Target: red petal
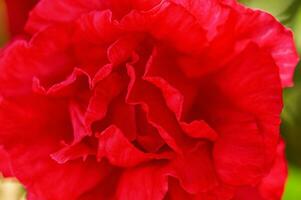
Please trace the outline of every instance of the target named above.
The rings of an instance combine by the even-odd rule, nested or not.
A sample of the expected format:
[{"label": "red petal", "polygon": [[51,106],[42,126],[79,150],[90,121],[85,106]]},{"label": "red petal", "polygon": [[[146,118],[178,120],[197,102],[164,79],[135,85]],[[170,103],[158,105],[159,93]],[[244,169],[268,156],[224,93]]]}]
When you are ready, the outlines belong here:
[{"label": "red petal", "polygon": [[218,130],[220,132],[220,136],[215,144],[214,149],[214,160],[216,167],[216,169],[221,179],[226,183],[234,185],[251,184],[257,184],[264,176],[267,165],[265,158],[264,151],[264,143],[263,138],[258,128],[256,123],[251,121],[252,119],[245,119],[246,121],[235,124],[231,124],[225,125]]},{"label": "red petal", "polygon": [[[205,32],[202,26],[198,23],[193,15],[192,15],[182,7],[172,3],[166,3],[162,5],[162,9],[155,15],[154,21],[149,31],[154,35],[155,38],[162,40],[162,39],[168,41],[173,46],[174,46],[181,51],[193,53],[201,52],[206,45],[206,41]],[[172,32],[174,34],[169,34]]]},{"label": "red petal", "polygon": [[111,63],[115,66],[127,61],[133,54],[135,49],[138,45],[140,40],[139,35],[131,35],[129,36],[125,36],[120,38],[108,48],[108,58]]},{"label": "red petal", "polygon": [[186,191],[192,194],[196,194],[200,192],[204,192],[209,190],[213,188],[218,184],[218,180],[215,173],[215,169],[213,163],[211,159],[211,149],[209,145],[205,143],[201,143],[197,145],[197,149],[192,150],[183,155],[176,156],[176,159],[171,162],[171,172],[173,176],[177,177],[180,181],[180,183]]},{"label": "red petal", "polygon": [[110,200],[116,198],[116,189],[118,185],[119,180],[122,170],[114,168],[106,175],[107,176],[103,179],[102,179],[100,183],[91,190],[90,190],[86,192],[77,199],[80,200],[93,200],[97,199],[98,200]]},{"label": "red petal", "polygon": [[53,159],[60,164],[63,164],[67,162],[68,161],[75,160],[79,158],[83,158],[83,162],[84,161],[87,159],[88,155],[96,155],[96,151],[93,147],[92,145],[88,144],[83,141],[81,141],[79,142],[71,145],[67,145],[56,153],[51,154],[51,158]]},{"label": "red petal", "polygon": [[172,178],[169,178],[168,192],[165,197],[164,200],[181,200],[190,199],[194,199],[194,195],[188,193],[182,188],[177,180]]},{"label": "red petal", "polygon": [[235,188],[232,186],[227,185],[222,183],[221,183],[216,187],[214,188],[210,191],[209,191],[202,193],[197,194],[195,198],[197,200],[201,199],[200,200],[204,199],[209,200],[232,200],[234,194]]},{"label": "red petal", "polygon": [[107,9],[110,9],[114,15],[114,17],[120,18],[129,12],[133,9],[142,10],[146,10],[150,9],[161,1],[155,0],[148,1],[140,0],[130,0],[132,1],[124,0],[101,0],[103,1],[95,0],[90,0],[88,4],[87,4],[86,0],[41,0],[35,8],[30,14],[29,20],[26,25],[26,30],[32,33],[37,32],[52,24],[61,23],[68,23],[73,21],[78,18],[83,14],[88,13],[92,11],[99,11]]},{"label": "red petal", "polygon": [[218,134],[204,121],[200,120],[198,121],[194,121],[190,123],[181,122],[181,126],[185,133],[194,138],[198,138],[207,139],[213,141],[217,140],[218,136]]},{"label": "red petal", "polygon": [[194,100],[198,93],[198,86],[196,81],[189,79],[183,75],[183,73],[178,66],[177,58],[180,54],[175,53],[173,49],[166,47],[162,46],[158,46],[154,48],[154,49],[146,65],[145,76],[150,77],[159,77],[163,79],[166,83],[168,88],[173,88],[172,90],[174,95],[181,100],[179,102],[171,103],[166,97],[169,95],[164,94],[167,104],[171,110],[176,111],[176,116],[181,118],[185,115],[187,111],[193,104]]},{"label": "red petal", "polygon": [[121,93],[122,89],[124,88],[125,82],[122,77],[118,74],[116,73],[112,73],[111,75],[111,66],[109,70],[105,65],[96,75],[95,79],[93,80],[93,84],[95,84],[93,92],[95,92],[94,93],[89,102],[89,104],[85,114],[85,121],[87,126],[90,127],[92,123],[98,120],[102,120],[106,115],[110,102]]},{"label": "red petal", "polygon": [[232,200],[233,194],[233,190],[231,187],[224,185],[219,185],[211,190],[203,193],[199,193],[195,195],[188,193],[182,188],[178,182],[173,179],[170,179],[169,184],[169,191],[166,196],[166,200],[184,200],[188,199],[197,200]]},{"label": "red petal", "polygon": [[287,162],[285,156],[285,145],[283,141],[281,140],[277,148],[277,156],[274,162],[274,164],[270,172],[263,179],[259,187],[259,192],[260,190],[261,195],[264,199],[275,200],[281,199],[283,193],[286,180],[288,171],[287,168]]},{"label": "red petal", "polygon": [[105,157],[115,166],[128,167],[132,167],[141,163],[149,161],[153,159],[161,159],[168,158],[164,155],[159,155],[148,153],[144,153],[132,145],[128,140],[116,126],[111,126],[98,135],[99,141],[98,155],[98,159]]},{"label": "red petal", "polygon": [[282,91],[277,68],[274,64],[270,56],[253,44],[251,44],[237,57],[232,60],[225,69],[220,72],[216,81],[218,83],[222,93],[232,102],[242,110],[251,113],[253,113],[259,117],[263,117],[268,116],[272,118],[277,117],[278,118],[282,108]]},{"label": "red petal", "polygon": [[109,63],[107,56],[107,50],[108,46],[118,39],[120,32],[117,27],[112,20],[112,13],[108,9],[103,11],[94,11],[87,14],[82,15],[79,19],[76,20],[74,36],[73,35],[74,47],[75,55],[81,66],[93,76],[96,72],[99,67]]},{"label": "red petal", "polygon": [[[182,52],[197,53],[202,52],[202,51],[206,45],[206,41],[205,32],[200,24],[196,21],[195,17],[182,7],[178,5],[171,2],[163,1],[164,2],[150,10],[145,12],[137,11],[133,11],[128,15],[123,18],[121,22],[121,28],[127,31],[148,32],[152,34],[159,41],[163,40],[169,44]],[[174,34],[169,34],[172,32]]]},{"label": "red petal", "polygon": [[283,87],[292,86],[293,82],[293,76],[295,68],[299,60],[298,54],[295,45],[293,38],[293,33],[287,29],[281,24],[271,15],[262,11],[254,10],[246,8],[242,6],[235,6],[237,14],[236,21],[236,32],[235,34],[239,35],[241,40],[239,45],[250,42],[254,42],[260,47],[264,49],[271,54],[276,64],[279,68],[280,76],[282,83]]},{"label": "red petal", "polygon": [[171,0],[174,2],[182,6],[192,14],[196,18],[197,22],[201,24],[207,31],[207,38],[210,40],[216,36],[218,27],[225,21],[227,16],[229,12],[227,8],[221,4],[221,0]]},{"label": "red petal", "polygon": [[149,152],[157,152],[165,143],[163,139],[160,136],[157,130],[151,125],[148,122],[146,114],[140,106],[136,106],[136,118],[137,134],[136,139],[139,145],[145,150]]},{"label": "red petal", "polygon": [[18,98],[14,100],[3,99],[0,109],[1,114],[0,119],[1,132],[0,143],[4,144],[9,156],[14,158],[11,163],[14,174],[25,186],[29,193],[33,193],[36,198],[41,199],[63,200],[68,199],[77,199],[78,196],[94,187],[108,170],[108,166],[89,159],[85,162],[74,162],[61,165],[51,159],[50,154],[59,149],[59,143],[62,139],[68,141],[72,132],[66,103],[55,99],[48,100],[43,97],[32,96],[29,98]]},{"label": "red petal", "polygon": [[74,135],[73,143],[79,142],[83,138],[86,136],[91,135],[91,132],[89,128],[85,123],[84,113],[86,108],[87,100],[90,96],[89,90],[92,86],[92,82],[89,75],[81,69],[75,68],[72,74],[65,80],[50,87],[47,91],[42,85],[41,87],[39,79],[35,78],[33,80],[33,89],[34,91],[43,95],[47,95],[53,97],[58,97],[73,98],[73,100],[70,100],[69,108],[72,125],[73,125]]},{"label": "red petal", "polygon": [[[17,41],[4,50],[0,63],[1,67],[0,80],[1,78],[1,90],[3,95],[10,95],[18,93],[23,94],[31,91],[32,81],[33,77],[36,77],[41,80],[41,84],[47,88],[63,80],[72,72],[74,65],[73,61],[70,58],[70,53],[68,49],[70,43],[69,34],[69,26],[64,27],[52,27],[36,35],[28,43],[24,41]],[[53,38],[53,35],[57,35],[58,36]]]},{"label": "red petal", "polygon": [[36,77],[33,78],[33,91],[42,94],[53,96],[60,96],[69,97],[75,95],[78,90],[84,89],[88,90],[91,87],[92,83],[91,79],[88,73],[87,73],[83,70],[75,67],[71,75],[69,75],[66,79],[61,82],[57,83],[53,85],[48,89],[42,86],[40,80]]},{"label": "red petal", "polygon": [[70,116],[73,128],[73,142],[71,143],[76,143],[82,140],[84,137],[92,135],[92,133],[89,127],[85,122],[85,120],[84,115],[82,110],[78,104],[74,102],[70,102],[69,107]]},{"label": "red petal", "polygon": [[117,127],[121,129],[126,138],[130,141],[132,141],[136,139],[136,124],[135,111],[135,107],[132,105],[126,103],[125,101],[125,97],[122,95],[113,100],[110,105],[106,118],[106,121],[117,126]]},{"label": "red petal", "polygon": [[128,71],[131,81],[129,86],[129,90],[127,98],[127,102],[134,104],[140,104],[144,110],[147,114],[147,117],[150,124],[157,128],[158,132],[168,145],[172,148],[177,152],[181,152],[184,148],[190,148],[192,144],[192,140],[183,134],[182,130],[176,118],[172,112],[168,108],[165,103],[164,99],[156,87],[145,81],[137,79],[136,78],[135,72],[131,65],[127,66]]},{"label": "red petal", "polygon": [[[250,42],[254,42],[259,46],[271,54],[280,70],[280,75],[283,86],[291,86],[293,82],[292,80],[295,67],[298,62],[298,56],[293,39],[292,32],[279,23],[274,17],[269,14],[262,11],[254,10],[247,8],[233,0],[225,0],[221,1],[215,0],[194,0],[196,1],[188,0],[173,0],[173,1],[189,10],[197,19],[200,24],[208,30],[207,36],[210,40],[217,36],[220,37],[220,41],[232,40],[239,47],[233,52],[238,53]],[[231,30],[231,35],[224,34],[223,29]],[[233,53],[228,44],[223,46],[228,46],[227,50],[228,50],[227,54]],[[221,44],[216,46],[216,51],[225,51],[220,49]]]},{"label": "red petal", "polygon": [[102,1],[94,0],[90,0],[88,4],[85,0],[41,0],[33,10],[30,14],[29,19],[26,25],[26,30],[31,33],[37,32],[43,29],[51,24],[65,22],[70,22],[74,20],[84,13],[95,10],[103,10],[104,6]]},{"label": "red petal", "polygon": [[209,76],[204,83],[204,88],[200,89],[200,97],[196,100],[197,104],[192,108],[192,112],[188,114],[189,120],[204,119],[219,133],[219,138],[215,146],[214,155],[217,170],[224,181],[230,184],[240,184],[244,183],[255,184],[259,181],[270,167],[274,158],[279,135],[280,113],[282,109],[281,88],[277,67],[275,66],[271,57],[254,45],[249,45],[243,52],[215,75]]},{"label": "red petal", "polygon": [[105,11],[96,11],[90,12],[81,16],[76,22],[77,29],[75,31],[75,38],[80,40],[84,40],[90,44],[100,44],[104,45],[105,44],[109,44],[113,42],[119,34],[119,30],[117,29],[117,25],[113,22],[112,17],[112,11],[108,10],[103,10]]},{"label": "red petal", "polygon": [[168,189],[168,185],[167,176],[162,172],[160,165],[148,165],[126,170],[121,177],[120,182],[118,186],[117,193],[117,199],[122,200],[131,200],[135,199],[152,200],[162,200],[166,193]]},{"label": "red petal", "polygon": [[232,199],[235,200],[255,200],[253,199],[260,200],[264,200],[261,196],[257,189],[257,188],[249,186],[250,187],[247,186],[243,187],[238,188],[238,189],[234,198]]},{"label": "red petal", "polygon": [[[239,58],[230,63],[228,67],[220,75],[217,81],[222,92],[231,103],[242,112],[248,113],[255,116],[253,120],[257,121],[258,130],[263,138],[265,143],[265,147],[264,151],[266,158],[266,162],[271,164],[274,158],[279,137],[280,114],[282,110],[282,90],[277,68],[274,64],[272,58],[263,51],[262,51],[255,45],[250,45],[240,54]],[[219,113],[221,119],[224,118],[225,114]],[[231,118],[236,119],[233,115]]]},{"label": "red petal", "polygon": [[179,92],[178,90],[169,85],[167,81],[160,77],[151,77],[147,76],[143,78],[152,83],[156,86],[161,90],[166,102],[168,107],[173,111],[178,119],[180,118],[182,113],[183,97]]}]

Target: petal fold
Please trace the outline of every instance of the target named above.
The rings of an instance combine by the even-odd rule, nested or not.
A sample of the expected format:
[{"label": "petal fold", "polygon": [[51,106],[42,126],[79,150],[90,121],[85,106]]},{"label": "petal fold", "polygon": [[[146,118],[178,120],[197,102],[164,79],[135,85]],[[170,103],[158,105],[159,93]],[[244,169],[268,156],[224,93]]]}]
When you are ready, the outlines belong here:
[{"label": "petal fold", "polygon": [[145,162],[150,161],[154,159],[166,159],[169,157],[166,155],[160,155],[149,153],[145,153],[139,150],[134,146],[133,146],[116,126],[111,126],[105,130],[97,136],[99,139],[98,153],[97,155],[98,159],[103,159],[101,158],[106,157],[112,164],[116,166],[127,167],[132,167]]}]

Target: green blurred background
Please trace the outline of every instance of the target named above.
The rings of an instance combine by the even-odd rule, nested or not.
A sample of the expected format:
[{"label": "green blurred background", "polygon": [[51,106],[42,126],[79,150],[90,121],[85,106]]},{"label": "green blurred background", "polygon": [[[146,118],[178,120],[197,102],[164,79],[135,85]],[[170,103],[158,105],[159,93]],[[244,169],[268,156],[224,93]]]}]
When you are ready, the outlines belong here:
[{"label": "green blurred background", "polygon": [[[295,86],[284,91],[284,100],[285,106],[282,115],[283,122],[282,124],[281,131],[286,141],[287,147],[286,149],[287,153],[287,158],[289,162],[289,175],[283,199],[286,200],[301,200],[301,68],[300,70],[301,65],[299,62],[295,75]],[[301,0],[239,0],[243,3],[250,7],[264,10],[274,15],[282,23],[293,30],[297,47],[300,55],[301,53]],[[0,200],[19,200],[24,198],[24,191],[20,185],[13,180],[5,180],[0,178]],[[3,45],[7,39],[6,21],[5,8],[3,0],[0,0],[0,45]]]}]

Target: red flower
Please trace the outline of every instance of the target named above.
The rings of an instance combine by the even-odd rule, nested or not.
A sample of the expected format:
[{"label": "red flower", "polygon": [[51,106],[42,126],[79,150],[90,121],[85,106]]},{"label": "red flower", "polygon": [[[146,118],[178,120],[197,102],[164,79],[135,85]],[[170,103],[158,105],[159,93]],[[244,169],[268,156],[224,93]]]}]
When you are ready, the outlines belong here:
[{"label": "red flower", "polygon": [[137,200],[146,199],[150,200],[173,199],[237,200],[253,199],[280,200],[286,176],[286,165],[283,153],[284,146],[279,136],[280,113],[282,108],[282,86],[291,85],[293,72],[298,59],[292,38],[292,34],[267,13],[248,9],[231,0],[87,0],[42,0],[31,13],[25,29],[33,36],[30,41],[17,40],[3,51],[0,61],[0,89],[2,97],[0,109],[0,141],[10,161],[11,172],[26,186],[29,200],[88,200],[102,199]]},{"label": "red flower", "polygon": [[7,8],[8,20],[9,27],[9,31],[12,36],[20,34],[22,34],[24,30],[24,26],[28,17],[28,14],[29,12],[32,8],[38,1],[39,0],[5,0]]}]

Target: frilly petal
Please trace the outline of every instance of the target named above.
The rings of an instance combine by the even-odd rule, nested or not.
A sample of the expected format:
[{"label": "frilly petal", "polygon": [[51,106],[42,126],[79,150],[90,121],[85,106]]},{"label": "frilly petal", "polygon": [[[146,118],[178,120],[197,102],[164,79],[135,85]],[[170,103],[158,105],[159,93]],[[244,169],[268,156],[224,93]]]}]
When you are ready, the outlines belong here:
[{"label": "frilly petal", "polygon": [[97,157],[100,161],[104,157],[108,159],[110,163],[116,166],[125,167],[132,167],[139,164],[155,159],[168,159],[167,155],[158,155],[150,153],[145,153],[139,150],[128,141],[128,140],[116,126],[113,125],[97,135],[99,142]]},{"label": "frilly petal", "polygon": [[62,82],[56,83],[48,88],[48,89],[43,86],[40,80],[36,77],[34,77],[32,83],[32,87],[33,91],[43,95],[45,95],[57,97],[65,97],[74,96],[78,90],[84,89],[89,90],[92,86],[92,81],[88,73],[83,70],[79,68],[74,68],[73,72],[64,80]]},{"label": "frilly petal", "polygon": [[[182,52],[186,52],[193,53],[197,54],[203,51],[207,44],[206,39],[206,33],[201,25],[196,21],[195,17],[182,7],[172,2],[166,1],[162,1],[162,3],[150,10],[146,12],[137,11],[133,11],[127,15],[121,20],[120,25],[123,30],[128,31],[145,32],[149,33],[156,39],[160,41],[164,41],[178,50]],[[173,34],[169,33],[173,32]]]},{"label": "frilly petal", "polygon": [[46,0],[41,0],[31,12],[25,28],[28,32],[33,33],[40,31],[44,29],[48,26],[55,23],[69,22],[74,20],[84,13],[95,10],[104,10],[104,1],[92,0],[87,4],[84,0],[75,0],[77,1],[69,0],[63,0],[65,1],[57,0],[52,1]]},{"label": "frilly petal", "polygon": [[[0,66],[1,91],[2,95],[22,95],[31,92],[31,83],[34,76],[41,80],[43,86],[48,87],[62,80],[73,71],[74,63],[70,58],[70,52],[68,48],[70,44],[70,39],[68,35],[70,30],[70,26],[61,27],[57,26],[47,28],[47,30],[36,35],[28,42],[20,40],[14,42],[4,50],[1,56]],[[58,35],[58,37],[51,37],[54,35]]]},{"label": "frilly petal", "polygon": [[127,65],[128,74],[131,80],[129,86],[129,90],[126,99],[127,102],[135,105],[141,105],[144,110],[147,114],[148,121],[152,126],[156,127],[159,133],[166,143],[177,152],[181,153],[183,149],[187,148],[192,145],[192,140],[182,132],[182,130],[175,116],[168,108],[165,103],[164,99],[160,93],[160,90],[148,82],[145,81],[136,76],[134,68],[130,65]]},{"label": "frilly petal", "polygon": [[92,11],[100,11],[110,9],[114,14],[114,18],[121,18],[128,13],[131,9],[144,10],[148,10],[155,6],[161,2],[161,0],[152,0],[148,1],[140,0],[105,0],[101,1],[97,0],[90,0],[88,4],[87,4],[86,0],[41,0],[29,15],[29,19],[26,25],[26,30],[31,33],[34,33],[42,30],[46,27],[52,24],[61,23],[68,23],[73,21],[78,18],[82,15],[88,13]]},{"label": "frilly petal", "polygon": [[85,113],[84,120],[88,128],[91,126],[93,122],[102,120],[106,116],[108,109],[109,105],[113,99],[120,95],[125,86],[125,81],[123,77],[117,73],[111,73],[112,68],[109,64],[100,69],[93,80],[94,88],[92,96],[89,101],[87,109]]},{"label": "frilly petal", "polygon": [[75,199],[81,194],[95,186],[106,172],[108,166],[89,159],[85,162],[74,162],[61,165],[51,159],[50,154],[57,150],[60,140],[68,141],[72,132],[68,116],[67,106],[65,102],[53,99],[49,102],[45,97],[37,96],[26,97],[10,100],[5,98],[1,104],[0,109],[1,134],[0,141],[4,146],[10,158],[15,158],[10,161],[15,177],[19,179],[24,185],[29,193],[38,199],[51,199],[56,200]]},{"label": "frilly petal", "polygon": [[280,23],[271,15],[262,11],[254,10],[247,8],[242,5],[236,4],[236,6],[233,6],[238,14],[235,19],[236,26],[235,28],[237,33],[236,34],[241,36],[240,43],[244,43],[248,41],[254,42],[260,47],[264,49],[270,53],[279,69],[280,76],[283,87],[293,86],[293,75],[297,64],[299,60],[299,57],[296,48],[292,31],[286,28]]}]

